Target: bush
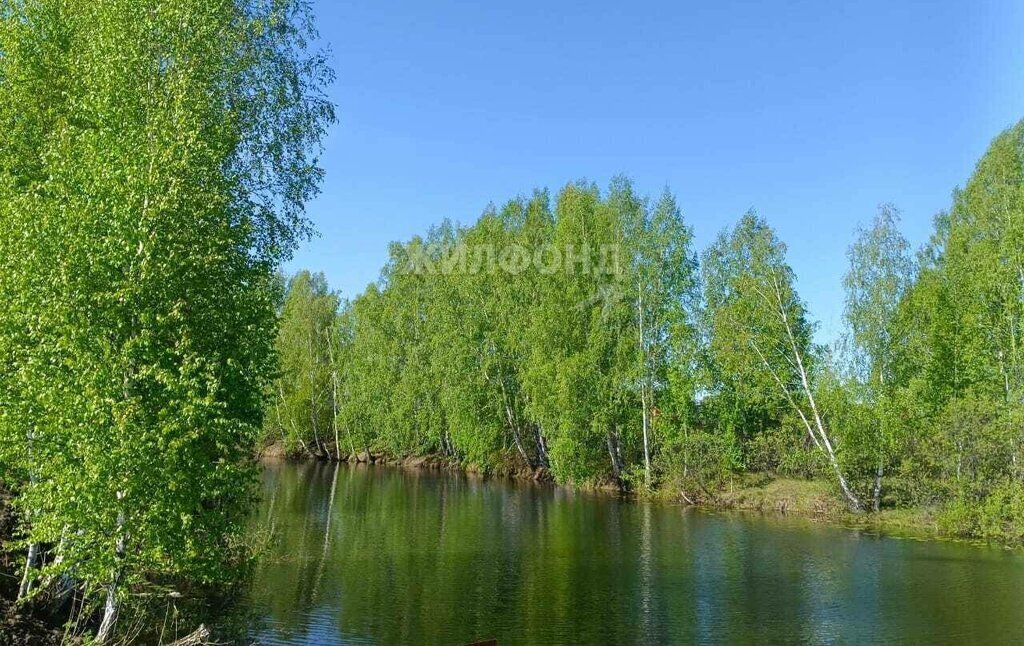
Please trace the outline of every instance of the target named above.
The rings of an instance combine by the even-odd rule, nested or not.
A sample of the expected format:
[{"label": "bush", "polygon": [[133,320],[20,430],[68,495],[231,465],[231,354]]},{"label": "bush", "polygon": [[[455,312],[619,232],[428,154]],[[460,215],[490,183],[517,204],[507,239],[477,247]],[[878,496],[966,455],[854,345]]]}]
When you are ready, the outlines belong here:
[{"label": "bush", "polygon": [[781,428],[767,430],[754,436],[745,446],[746,468],[750,471],[810,479],[823,475],[827,466],[824,456],[815,447],[807,445],[806,435],[800,433],[799,429],[785,426]]},{"label": "bush", "polygon": [[737,448],[730,436],[702,431],[695,431],[671,438],[659,455],[660,467],[666,476],[680,483],[683,487],[702,490],[705,494],[710,494],[721,486],[732,471],[737,462]]},{"label": "bush", "polygon": [[782,475],[811,479],[820,477],[831,472],[824,453],[813,446],[808,447],[802,445],[785,453],[779,466],[778,473]]},{"label": "bush", "polygon": [[748,470],[756,472],[773,473],[778,473],[780,468],[788,453],[793,450],[795,444],[786,432],[776,429],[772,429],[755,435],[745,444],[745,463]]},{"label": "bush", "polygon": [[981,497],[964,492],[945,506],[939,517],[940,527],[945,531],[954,535],[974,537],[1006,542],[1024,543],[1024,484],[1017,481],[1006,481],[995,487],[988,495]]}]

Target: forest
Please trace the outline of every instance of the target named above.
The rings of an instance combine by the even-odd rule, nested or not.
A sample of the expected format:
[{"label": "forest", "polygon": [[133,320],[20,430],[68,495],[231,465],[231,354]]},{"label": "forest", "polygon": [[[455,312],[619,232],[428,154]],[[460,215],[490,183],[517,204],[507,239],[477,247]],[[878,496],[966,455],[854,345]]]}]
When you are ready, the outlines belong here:
[{"label": "forest", "polygon": [[931,239],[915,251],[901,233],[899,208],[887,203],[852,236],[842,288],[845,295],[845,332],[828,346],[816,342],[814,319],[796,291],[797,280],[786,259],[786,247],[764,217],[749,211],[702,250],[695,249],[692,232],[670,191],[650,201],[619,177],[604,191],[589,182],[572,183],[554,194],[541,190],[488,209],[470,226],[443,223],[404,243],[393,244],[379,280],[349,302],[331,290],[323,275],[304,271],[287,279],[280,310],[280,373],[271,393],[261,442],[282,445],[289,454],[357,460],[372,456],[440,456],[461,468],[499,473],[518,468],[542,470],[563,485],[612,487],[640,494],[662,492],[689,502],[711,502],[726,484],[748,474],[826,481],[852,513],[908,508],[931,510],[944,533],[1014,542],[1024,540],[1024,347],[1024,121],[997,136],[962,189],[955,189],[949,209],[935,216]]}]

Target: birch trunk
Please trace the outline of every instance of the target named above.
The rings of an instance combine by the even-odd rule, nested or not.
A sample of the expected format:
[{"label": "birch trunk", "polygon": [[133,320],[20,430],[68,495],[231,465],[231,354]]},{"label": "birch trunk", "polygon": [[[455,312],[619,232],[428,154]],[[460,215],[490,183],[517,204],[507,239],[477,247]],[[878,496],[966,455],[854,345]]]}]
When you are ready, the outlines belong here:
[{"label": "birch trunk", "polygon": [[831,441],[824,425],[810,386],[808,376],[801,355],[798,351],[787,319],[786,323],[800,375],[802,385],[813,415],[819,438],[838,480],[841,490],[846,498],[851,511],[858,512],[862,509],[861,503],[849,486],[839,464]]},{"label": "birch trunk", "polygon": [[547,448],[546,441],[543,434],[541,426],[539,424],[535,426],[535,435],[539,458],[540,460],[540,465],[546,468],[550,468],[550,459]]},{"label": "birch trunk", "polygon": [[316,420],[316,405],[315,396],[311,394],[310,401],[311,408],[310,411],[310,417],[311,425],[314,437],[314,442],[318,456],[324,454],[319,437]]},{"label": "birch trunk", "polygon": [[337,421],[338,415],[337,395],[338,391],[338,383],[336,370],[332,370],[332,396],[333,428],[335,440],[336,457],[339,462],[341,461],[339,433]]},{"label": "birch trunk", "polygon": [[506,415],[510,430],[514,443],[527,466],[533,468],[533,462],[524,446],[518,426],[511,408],[506,403]]},{"label": "birch trunk", "polygon": [[116,597],[118,587],[117,576],[108,585],[106,595],[103,618],[97,631],[96,638],[97,643],[102,644],[108,643],[112,635],[117,617],[119,604]]},{"label": "birch trunk", "polygon": [[326,331],[327,339],[327,345],[331,370],[332,390],[332,425],[334,434],[336,459],[340,462],[341,460],[339,435],[338,426],[338,387],[339,383],[338,376],[338,369],[330,328]]},{"label": "birch trunk", "polygon": [[34,542],[29,545],[26,563],[22,580],[19,589],[17,598],[19,601],[25,598],[31,590],[31,585],[32,581],[31,572],[35,567],[36,560],[37,560],[40,547],[39,544]]},{"label": "birch trunk", "polygon": [[[878,459],[872,496],[872,508],[875,513],[880,512],[880,507],[882,484],[885,468],[885,449],[884,444],[885,440],[883,428],[879,419],[878,432]],[[879,372],[879,392],[881,393],[884,388],[885,382],[884,366]]]},{"label": "birch trunk", "polygon": [[884,468],[880,463],[877,468],[873,492],[873,511],[877,513],[880,511],[880,506],[882,483],[882,479],[884,475]]},{"label": "birch trunk", "polygon": [[613,475],[619,487],[622,488],[623,483],[622,478],[622,474],[621,457],[618,442],[617,431],[610,427],[607,437],[607,443],[613,471]]},{"label": "birch trunk", "polygon": [[535,465],[525,448],[521,434],[518,421],[512,409],[512,403],[505,382],[504,375],[499,374],[498,380],[501,388],[503,402],[506,415],[506,420],[515,445],[527,466],[532,469]]},{"label": "birch trunk", "polygon": [[783,391],[784,395],[790,404],[797,412],[815,443],[823,450],[837,479],[841,489],[851,511],[860,512],[863,508],[861,503],[850,487],[838,462],[833,445],[823,421],[810,384],[808,373],[791,325],[778,279],[773,276],[773,285],[778,313],[784,326],[792,358],[790,362],[792,367],[796,369],[803,392],[807,400],[813,420],[813,426],[802,408],[794,401],[784,383],[771,366],[764,354],[754,345],[764,364]]},{"label": "birch trunk", "polygon": [[[29,545],[25,568],[22,580],[20,584],[17,598],[19,601],[27,596],[31,590],[32,580],[31,572],[35,568],[35,564],[39,554],[40,546],[38,542],[34,542]],[[30,467],[29,483],[32,487],[36,482],[35,471],[33,461],[34,451],[35,427],[29,429],[27,436],[27,444]],[[31,511],[26,514],[26,521],[31,515]]]},{"label": "birch trunk", "polygon": [[637,301],[639,332],[639,347],[641,362],[641,382],[640,386],[642,414],[642,426],[645,478],[645,487],[650,488],[651,484],[651,466],[649,428],[649,414],[647,397],[648,385],[648,363],[645,345],[643,298],[641,286],[638,282],[638,297]]},{"label": "birch trunk", "polygon": [[[113,634],[118,614],[119,604],[117,597],[121,572],[119,566],[113,572],[107,587],[103,617],[96,635],[96,641],[101,644],[107,643]],[[116,560],[120,561],[124,557],[125,547],[124,527],[125,519],[123,511],[118,513],[117,526],[117,541],[115,549]],[[118,498],[123,498],[123,494],[119,491]]]},{"label": "birch trunk", "polygon": [[310,391],[309,404],[310,402],[310,421],[317,453],[319,457],[324,454],[319,435],[317,425],[317,402],[316,402],[318,383],[317,378],[317,370],[319,362],[316,350],[316,337],[317,333],[315,328],[308,334],[307,347],[310,363],[309,367]]}]

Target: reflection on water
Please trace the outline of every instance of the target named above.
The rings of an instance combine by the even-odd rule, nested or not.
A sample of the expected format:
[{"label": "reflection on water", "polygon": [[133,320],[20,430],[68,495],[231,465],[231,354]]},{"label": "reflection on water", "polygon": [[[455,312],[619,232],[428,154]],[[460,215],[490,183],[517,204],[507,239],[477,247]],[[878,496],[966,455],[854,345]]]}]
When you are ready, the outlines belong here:
[{"label": "reflection on water", "polygon": [[242,623],[250,638],[266,644],[462,644],[494,637],[504,644],[566,644],[732,642],[1024,642],[1024,554],[957,544],[886,539],[855,532],[769,519],[696,513],[682,508],[579,495],[558,489],[414,471],[326,464],[268,463],[263,474],[263,498],[254,527],[272,527],[276,540],[256,571],[250,591],[224,623]]}]

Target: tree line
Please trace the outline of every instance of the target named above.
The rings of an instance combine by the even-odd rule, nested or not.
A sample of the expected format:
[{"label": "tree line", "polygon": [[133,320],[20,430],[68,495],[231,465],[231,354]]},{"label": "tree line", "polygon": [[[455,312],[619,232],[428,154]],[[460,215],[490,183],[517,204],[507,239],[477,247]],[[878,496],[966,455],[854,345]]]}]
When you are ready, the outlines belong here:
[{"label": "tree line", "polygon": [[323,275],[301,272],[287,280],[277,343],[282,369],[270,395],[263,442],[282,442],[289,451],[342,458],[367,451],[399,456],[442,455],[459,464],[495,471],[510,465],[548,470],[559,483],[612,484],[637,491],[664,489],[706,498],[739,473],[827,479],[853,512],[908,506],[935,509],[939,522],[951,532],[1011,540],[1024,538],[1021,440],[1024,417],[1024,347],[1024,122],[998,135],[947,211],[936,216],[931,240],[915,252],[899,230],[899,210],[888,204],[853,235],[845,277],[845,331],[830,345],[815,343],[815,323],[799,295],[785,245],[765,219],[749,211],[698,255],[690,228],[669,191],[653,202],[638,195],[628,181],[616,178],[605,192],[586,182],[570,184],[554,195],[542,190],[487,209],[472,226],[443,223],[405,243],[393,244],[379,280],[349,302],[332,292]]},{"label": "tree line", "polygon": [[136,595],[168,592],[166,586],[220,582],[230,578],[244,556],[240,533],[254,489],[253,453],[264,413],[264,395],[276,372],[276,268],[308,231],[303,205],[318,189],[321,173],[313,156],[334,111],[322,92],[331,75],[322,54],[311,49],[311,15],[304,1],[278,0],[76,2],[64,0],[0,0],[0,478],[17,511],[17,532],[4,547],[21,556],[17,596],[24,605],[47,605],[70,616],[69,635],[92,630],[100,643],[114,637],[121,604]]}]

